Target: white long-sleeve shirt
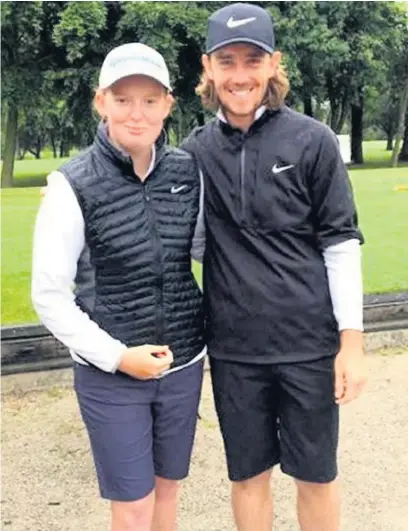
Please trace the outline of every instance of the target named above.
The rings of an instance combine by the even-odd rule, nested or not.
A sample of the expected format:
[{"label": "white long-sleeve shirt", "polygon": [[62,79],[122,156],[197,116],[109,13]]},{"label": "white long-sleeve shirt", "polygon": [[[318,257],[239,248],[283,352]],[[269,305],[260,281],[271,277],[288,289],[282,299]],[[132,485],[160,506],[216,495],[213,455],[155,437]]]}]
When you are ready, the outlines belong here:
[{"label": "white long-sleeve shirt", "polygon": [[[136,346],[124,344],[99,327],[76,303],[73,288],[77,273],[78,263],[86,247],[84,218],[73,189],[61,172],[53,172],[47,177],[48,187],[37,216],[34,233],[31,294],[33,304],[42,322],[58,340],[68,347],[72,357],[76,362],[84,364],[84,359],[106,372],[115,372],[127,347]],[[191,255],[198,258],[205,243],[201,234],[197,234]],[[166,371],[163,375],[182,369],[202,359],[206,353],[206,347],[187,364]],[[155,155],[154,150],[152,160],[146,178],[154,167]],[[203,202],[202,193],[199,204]]]},{"label": "white long-sleeve shirt", "polygon": [[[78,261],[86,246],[83,215],[74,192],[62,173],[54,172],[49,176],[47,193],[42,202],[35,225],[32,276],[32,301],[41,320],[54,336],[68,347],[74,360],[83,364],[83,358],[104,371],[113,372],[117,369],[124,351],[128,346],[119,341],[103,330],[76,304],[73,287],[77,271]],[[340,330],[349,329],[363,330],[363,297],[360,244],[356,238],[328,247],[323,253],[335,317]],[[205,245],[205,232],[203,214],[204,193],[202,175],[201,176],[200,210],[191,253],[194,259],[202,261]],[[205,350],[190,362],[190,364],[205,356]]]}]

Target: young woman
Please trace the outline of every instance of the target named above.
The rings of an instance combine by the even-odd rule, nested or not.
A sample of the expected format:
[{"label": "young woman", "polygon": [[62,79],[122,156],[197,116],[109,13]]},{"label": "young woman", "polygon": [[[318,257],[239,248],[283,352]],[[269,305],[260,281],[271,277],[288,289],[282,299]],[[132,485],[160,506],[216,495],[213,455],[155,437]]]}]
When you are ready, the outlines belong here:
[{"label": "young woman", "polygon": [[52,174],[37,219],[34,238],[32,293],[33,303],[44,325],[69,348],[74,361],[74,383],[82,416],[88,432],[102,497],[112,501],[112,531],[175,531],[178,481],[188,474],[202,381],[204,348],[201,293],[191,272],[191,253],[200,200],[200,179],[193,159],[189,154],[164,145],[163,124],[170,112],[173,101],[166,63],[158,52],[140,43],[132,43],[117,47],[108,54],[102,66],[94,104],[102,119],[92,146]]}]

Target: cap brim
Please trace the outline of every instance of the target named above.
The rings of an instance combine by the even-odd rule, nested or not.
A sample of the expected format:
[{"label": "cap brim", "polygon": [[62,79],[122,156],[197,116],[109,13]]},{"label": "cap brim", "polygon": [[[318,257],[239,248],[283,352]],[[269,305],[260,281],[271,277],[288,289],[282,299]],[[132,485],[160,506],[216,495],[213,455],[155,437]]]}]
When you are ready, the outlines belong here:
[{"label": "cap brim", "polygon": [[122,68],[117,67],[111,70],[111,75],[106,74],[104,80],[99,82],[99,88],[103,90],[108,88],[121,79],[134,75],[140,75],[148,77],[156,81],[162,85],[165,89],[170,91],[172,90],[170,84],[160,75],[160,71],[156,71],[151,68],[144,68],[143,65],[137,62],[130,64],[128,63]]},{"label": "cap brim", "polygon": [[206,50],[206,53],[209,54],[221,48],[231,44],[238,43],[246,43],[254,45],[257,47],[270,54],[272,54],[274,50],[273,48],[262,42],[253,39],[247,38],[238,37],[226,40]]}]

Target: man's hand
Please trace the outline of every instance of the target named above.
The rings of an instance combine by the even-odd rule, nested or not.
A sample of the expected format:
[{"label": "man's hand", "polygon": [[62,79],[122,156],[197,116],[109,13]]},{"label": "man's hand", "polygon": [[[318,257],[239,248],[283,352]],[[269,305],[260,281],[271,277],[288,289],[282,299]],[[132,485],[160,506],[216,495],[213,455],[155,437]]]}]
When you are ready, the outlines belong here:
[{"label": "man's hand", "polygon": [[343,405],[357,398],[360,394],[367,381],[367,370],[366,361],[364,353],[363,334],[357,330],[343,330],[341,333],[341,347],[336,357],[335,364],[335,400],[338,405]]},{"label": "man's hand", "polygon": [[40,188],[40,196],[41,198],[45,197],[46,194],[48,189],[48,186],[45,186]]},{"label": "man's hand", "polygon": [[148,345],[142,345],[142,346],[127,348],[118,367],[119,370],[135,378],[142,380],[152,379],[159,376],[168,369],[173,361],[173,355],[168,346]]}]

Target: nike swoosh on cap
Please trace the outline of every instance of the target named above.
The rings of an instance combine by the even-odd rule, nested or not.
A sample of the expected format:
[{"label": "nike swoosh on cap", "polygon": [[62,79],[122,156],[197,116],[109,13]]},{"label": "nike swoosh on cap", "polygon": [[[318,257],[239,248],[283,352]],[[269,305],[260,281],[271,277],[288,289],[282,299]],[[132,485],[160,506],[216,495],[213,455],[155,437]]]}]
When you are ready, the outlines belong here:
[{"label": "nike swoosh on cap", "polygon": [[251,22],[256,20],[256,17],[252,17],[244,19],[234,20],[234,18],[232,17],[230,17],[227,22],[227,26],[232,29],[237,27],[245,25]]}]

